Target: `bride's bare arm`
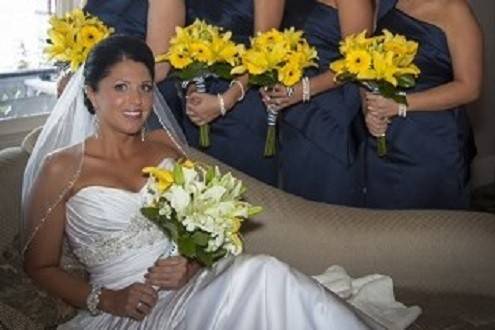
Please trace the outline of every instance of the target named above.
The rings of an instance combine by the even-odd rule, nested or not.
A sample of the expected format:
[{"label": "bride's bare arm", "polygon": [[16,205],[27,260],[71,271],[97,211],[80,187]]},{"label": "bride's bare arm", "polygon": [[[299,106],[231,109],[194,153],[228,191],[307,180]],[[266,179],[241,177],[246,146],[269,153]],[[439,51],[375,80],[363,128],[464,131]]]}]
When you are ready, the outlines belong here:
[{"label": "bride's bare arm", "polygon": [[[57,194],[61,194],[64,189],[63,185],[64,167],[70,159],[62,157],[53,156],[46,159],[31,193],[30,204],[28,211],[29,221],[29,236],[35,234],[24,256],[24,268],[26,272],[33,280],[35,284],[46,290],[49,294],[60,297],[72,305],[79,307],[84,307],[86,298],[90,289],[86,282],[67,273],[60,267],[65,219],[65,200],[63,200],[54,207],[50,205],[56,202]],[[52,208],[44,221],[41,220],[50,207]]]},{"label": "bride's bare arm", "polygon": [[[29,218],[29,225],[28,236],[35,234],[24,255],[24,270],[32,279],[34,283],[52,295],[60,298],[72,305],[81,308],[86,308],[86,299],[91,289],[89,283],[83,279],[70,274],[61,268],[60,262],[61,258],[65,223],[65,217],[67,196],[55,205],[49,205],[57,200],[58,196],[69,183],[63,177],[71,177],[67,173],[67,168],[73,168],[74,157],[59,152],[45,161],[32,192],[32,196],[27,214]],[[141,319],[150,312],[157,300],[157,295],[151,286],[139,283],[135,283],[121,290],[113,290],[103,289],[100,299],[99,309],[114,315],[125,316]],[[44,213],[50,209],[46,219],[42,221]]]}]

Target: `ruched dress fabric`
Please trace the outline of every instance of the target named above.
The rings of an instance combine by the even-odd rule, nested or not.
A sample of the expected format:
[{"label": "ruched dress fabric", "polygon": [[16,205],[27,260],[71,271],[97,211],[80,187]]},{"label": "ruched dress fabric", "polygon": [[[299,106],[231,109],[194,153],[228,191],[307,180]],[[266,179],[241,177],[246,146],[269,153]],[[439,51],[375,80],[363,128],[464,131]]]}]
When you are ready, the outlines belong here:
[{"label": "ruched dress fabric", "polygon": [[[257,88],[251,88],[246,91],[244,99],[236,104],[224,117],[218,117],[210,123],[210,136],[211,146],[202,150],[214,157],[270,185],[277,185],[277,157],[267,158],[263,156],[267,127],[267,112]],[[234,42],[249,44],[249,37],[253,36],[254,22],[254,5],[253,0],[186,0],[188,25],[196,19],[201,19],[210,24],[222,27],[232,32]],[[198,147],[199,137],[199,128],[190,121],[188,117],[184,116],[183,126],[190,146]],[[216,78],[208,78],[206,82],[207,92],[213,95],[225,92],[229,87],[229,81]]]},{"label": "ruched dress fabric", "polygon": [[[361,106],[359,89],[355,84],[347,83],[312,97],[308,103],[299,103],[282,111],[282,117],[280,121],[280,186],[284,190],[311,200],[343,205],[361,206],[363,202],[359,178],[362,172],[355,164],[357,149],[361,139],[364,135],[364,126],[360,116]],[[303,22],[302,28],[309,43],[317,49],[319,58],[319,68],[306,71],[306,75],[311,77],[328,71],[331,62],[341,57],[339,50],[339,43],[342,38],[337,9],[316,1]]]},{"label": "ruched dress fabric", "polygon": [[[176,291],[159,290],[159,299],[149,315],[142,322],[105,313],[93,317],[86,311],[80,311],[75,318],[59,327],[59,329],[175,329],[213,330],[250,329],[328,329],[369,329],[348,305],[315,281],[272,257],[243,255],[223,259],[209,269],[203,269],[181,289]],[[120,289],[137,282],[144,282],[144,275],[157,259],[169,255],[173,249],[173,245],[158,227],[141,215],[140,211],[144,198],[145,186],[138,193],[115,188],[99,186],[89,186],[80,190],[67,201],[66,208],[66,234],[73,252],[86,267],[90,282],[111,289]],[[171,169],[174,161],[166,158],[160,166]]]},{"label": "ruched dress fabric", "polygon": [[[148,0],[88,0],[84,8],[84,10],[91,14],[100,18],[107,25],[114,28],[116,34],[123,34],[137,37],[143,40],[146,40],[148,9]],[[176,120],[180,123],[182,122],[182,110],[181,99],[178,93],[177,85],[177,81],[171,78],[167,78],[158,83],[158,87],[170,108]],[[147,128],[154,129],[162,127],[156,116],[153,113],[148,120],[147,124]]]},{"label": "ruched dress fabric", "polygon": [[[378,157],[376,150],[376,139],[370,136],[367,139],[364,153],[366,170],[365,179],[367,188],[366,203],[367,207],[389,209],[415,209],[420,208],[443,209],[463,209],[469,206],[468,184],[470,163],[476,152],[468,118],[464,107],[460,106],[442,111],[409,111],[406,118],[394,117],[386,132],[388,152],[385,158]],[[443,30],[437,26],[414,18],[396,8],[392,8],[378,21],[377,34],[384,28],[419,43],[419,50],[414,62],[420,68],[421,73],[414,88],[405,92],[409,93],[424,91],[452,81],[453,77],[453,69],[446,36]]]}]

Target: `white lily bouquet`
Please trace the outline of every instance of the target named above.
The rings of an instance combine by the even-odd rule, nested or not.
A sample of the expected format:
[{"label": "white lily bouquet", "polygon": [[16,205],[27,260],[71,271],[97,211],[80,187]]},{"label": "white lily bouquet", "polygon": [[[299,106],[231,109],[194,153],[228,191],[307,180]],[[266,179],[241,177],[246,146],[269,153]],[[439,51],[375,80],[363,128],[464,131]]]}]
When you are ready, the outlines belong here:
[{"label": "white lily bouquet", "polygon": [[145,217],[152,221],[162,229],[177,246],[180,254],[188,259],[195,260],[206,266],[211,266],[214,262],[227,255],[239,255],[243,249],[243,245],[240,229],[242,222],[249,217],[261,212],[262,208],[242,200],[242,196],[246,190],[241,180],[233,177],[231,173],[221,174],[219,168],[193,162],[189,160],[176,162],[172,170],[155,167],[147,167],[142,170],[151,177],[147,187],[147,195],[141,211]]}]

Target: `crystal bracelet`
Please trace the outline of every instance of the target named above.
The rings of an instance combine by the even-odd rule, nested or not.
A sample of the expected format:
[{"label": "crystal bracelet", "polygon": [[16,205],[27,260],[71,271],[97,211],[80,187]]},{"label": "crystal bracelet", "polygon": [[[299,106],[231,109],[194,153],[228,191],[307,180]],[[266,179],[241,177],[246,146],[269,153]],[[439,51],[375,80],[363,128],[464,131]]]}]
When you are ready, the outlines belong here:
[{"label": "crystal bracelet", "polygon": [[95,316],[100,314],[101,312],[98,308],[98,307],[100,300],[100,296],[102,292],[102,287],[98,285],[91,285],[91,289],[86,299],[86,305],[88,310],[92,316]]}]

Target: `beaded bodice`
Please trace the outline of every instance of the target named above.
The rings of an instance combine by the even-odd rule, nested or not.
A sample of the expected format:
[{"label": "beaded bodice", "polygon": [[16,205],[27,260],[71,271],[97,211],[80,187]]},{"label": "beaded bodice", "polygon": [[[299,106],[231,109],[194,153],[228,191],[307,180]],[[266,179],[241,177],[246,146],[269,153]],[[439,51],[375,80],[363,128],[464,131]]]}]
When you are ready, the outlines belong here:
[{"label": "beaded bodice", "polygon": [[[109,285],[109,279],[114,277],[111,273],[124,273],[143,275],[150,266],[161,256],[166,256],[173,253],[173,246],[163,232],[154,224],[143,216],[140,211],[145,197],[146,184],[138,193],[110,187],[92,185],[80,190],[67,201],[66,208],[66,222],[65,231],[71,248],[76,256],[86,267],[93,281],[101,282],[97,279],[103,280],[105,285]],[[172,163],[171,160],[165,160],[162,164],[166,162]]]}]

